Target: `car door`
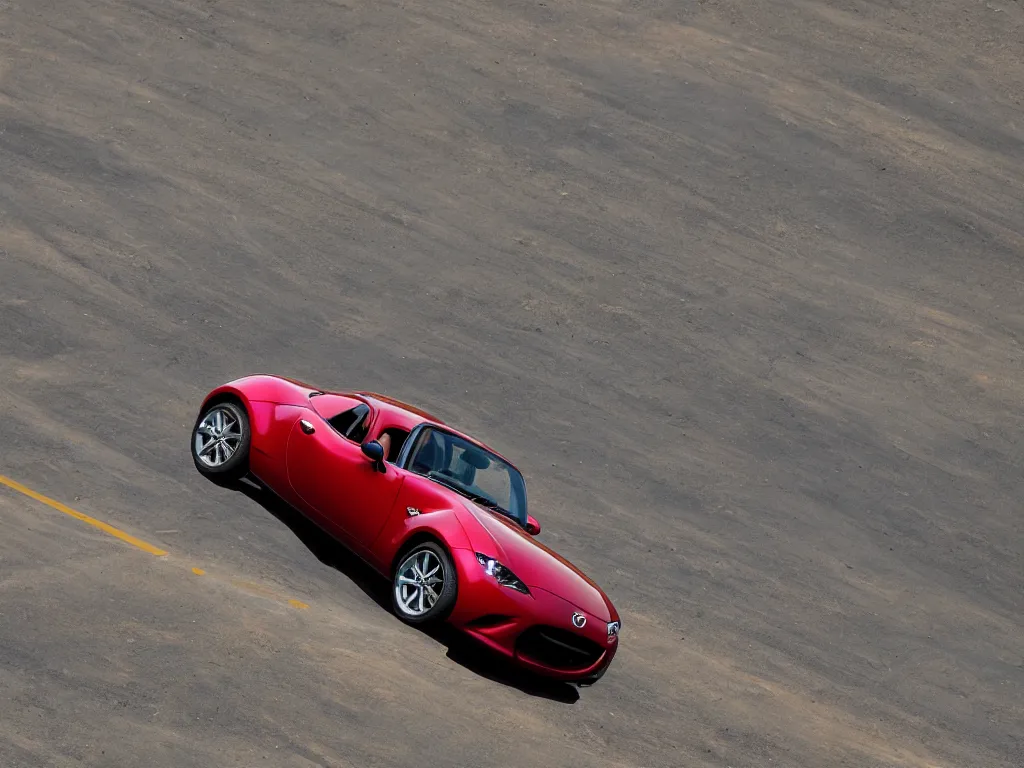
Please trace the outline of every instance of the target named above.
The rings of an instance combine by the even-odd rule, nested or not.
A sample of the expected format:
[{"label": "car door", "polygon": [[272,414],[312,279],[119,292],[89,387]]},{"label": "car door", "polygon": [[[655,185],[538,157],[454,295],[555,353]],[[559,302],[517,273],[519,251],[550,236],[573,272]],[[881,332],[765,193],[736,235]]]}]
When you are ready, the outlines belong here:
[{"label": "car door", "polygon": [[379,472],[371,461],[362,453],[360,443],[344,436],[332,427],[331,423],[339,423],[338,419],[327,420],[311,413],[295,424],[289,437],[286,454],[289,481],[293,489],[310,511],[328,531],[354,548],[362,550],[382,526],[395,501],[402,481],[401,475],[393,465],[388,465],[386,474]]}]

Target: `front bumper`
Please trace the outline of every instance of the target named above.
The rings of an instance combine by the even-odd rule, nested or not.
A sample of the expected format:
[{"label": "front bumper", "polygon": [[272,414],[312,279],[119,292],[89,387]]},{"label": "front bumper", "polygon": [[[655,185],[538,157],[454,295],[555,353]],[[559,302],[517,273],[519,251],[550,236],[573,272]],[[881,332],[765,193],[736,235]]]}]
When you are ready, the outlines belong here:
[{"label": "front bumper", "polygon": [[[541,676],[564,681],[591,684],[601,677],[610,665],[618,646],[618,637],[608,638],[608,622],[541,588],[530,587],[531,595],[526,595],[499,584],[481,568],[473,551],[466,549],[452,551],[459,577],[458,599],[448,619],[449,623],[518,665]],[[574,612],[586,616],[586,624],[578,629],[573,622]]]}]

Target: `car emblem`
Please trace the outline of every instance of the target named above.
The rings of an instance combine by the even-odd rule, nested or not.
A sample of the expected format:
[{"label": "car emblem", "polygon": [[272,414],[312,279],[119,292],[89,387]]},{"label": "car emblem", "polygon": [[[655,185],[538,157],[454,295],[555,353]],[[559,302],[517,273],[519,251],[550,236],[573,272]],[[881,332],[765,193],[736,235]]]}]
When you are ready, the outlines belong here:
[{"label": "car emblem", "polygon": [[411,507],[407,507],[407,516],[417,516],[421,514],[421,512],[419,509],[409,506]]},{"label": "car emblem", "polygon": [[575,612],[572,616],[572,623],[576,628],[581,629],[585,626],[587,620],[585,616],[581,613]]}]

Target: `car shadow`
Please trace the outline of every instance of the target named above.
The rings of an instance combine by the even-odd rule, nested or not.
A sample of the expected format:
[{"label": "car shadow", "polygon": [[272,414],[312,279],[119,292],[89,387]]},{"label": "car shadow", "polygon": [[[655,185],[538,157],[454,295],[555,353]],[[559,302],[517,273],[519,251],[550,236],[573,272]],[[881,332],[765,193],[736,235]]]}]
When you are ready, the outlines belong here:
[{"label": "car shadow", "polygon": [[243,494],[258,504],[285,525],[320,562],[339,571],[353,582],[380,607],[391,612],[389,585],[373,569],[359,558],[349,552],[322,529],[272,492],[250,479],[244,479],[230,488]]},{"label": "car shadow", "polygon": [[421,630],[427,635],[447,648],[446,657],[455,663],[484,678],[505,686],[517,689],[526,694],[566,704],[573,704],[581,698],[578,689],[573,685],[540,677],[514,665],[485,646],[447,624],[443,624],[435,628]]},{"label": "car shadow", "polygon": [[[275,494],[254,481],[245,479],[232,486],[232,490],[239,492],[258,504],[291,530],[300,541],[321,563],[337,570],[351,580],[375,603],[399,621],[392,608],[389,582],[319,527]],[[572,705],[581,698],[578,689],[573,685],[540,677],[518,667],[465,634],[445,623],[435,627],[418,629],[424,634],[447,648],[446,658],[486,679],[536,697]]]}]

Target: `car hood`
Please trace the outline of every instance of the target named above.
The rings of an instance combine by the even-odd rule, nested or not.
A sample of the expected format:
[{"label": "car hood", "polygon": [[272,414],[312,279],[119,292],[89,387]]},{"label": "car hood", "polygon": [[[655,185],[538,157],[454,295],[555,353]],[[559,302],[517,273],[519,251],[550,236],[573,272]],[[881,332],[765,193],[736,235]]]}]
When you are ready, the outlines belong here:
[{"label": "car hood", "polygon": [[598,586],[573,564],[532,537],[512,521],[465,500],[464,505],[469,518],[463,524],[476,551],[495,557],[512,571],[529,587],[545,590],[565,600],[580,609],[603,621],[611,621],[614,610],[608,598]]}]

